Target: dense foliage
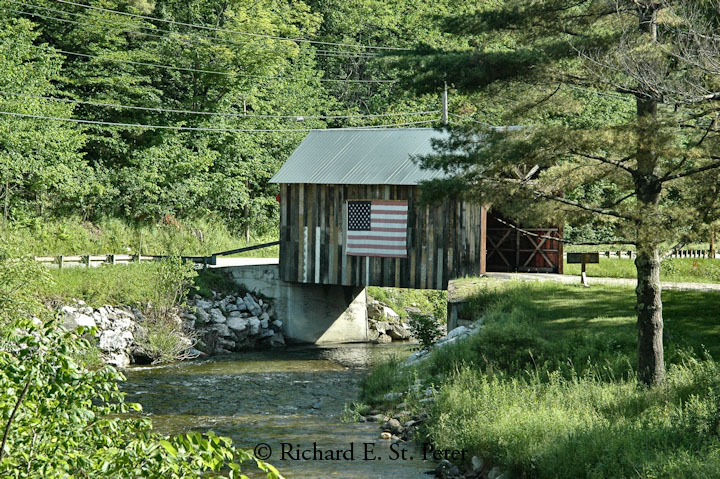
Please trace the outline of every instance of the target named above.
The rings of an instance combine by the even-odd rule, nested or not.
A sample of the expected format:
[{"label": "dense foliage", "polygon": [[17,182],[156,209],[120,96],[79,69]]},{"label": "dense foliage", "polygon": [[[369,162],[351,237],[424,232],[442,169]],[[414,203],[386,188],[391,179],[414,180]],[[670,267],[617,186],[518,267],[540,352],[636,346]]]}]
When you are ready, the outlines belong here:
[{"label": "dense foliage", "polygon": [[[90,347],[80,331],[65,332],[40,302],[36,288],[42,281],[41,269],[32,262],[0,259],[0,371],[0,433],[3,437],[0,449],[0,475],[4,478],[43,478],[76,477],[99,478],[195,478],[206,472],[217,471],[224,477],[240,478],[240,462],[255,461],[250,453],[234,448],[228,438],[195,433],[174,437],[163,437],[152,432],[150,420],[139,416],[140,404],[126,403],[116,384],[125,378],[110,366],[95,370],[87,370],[78,359]],[[280,477],[272,466],[257,462],[268,478]]]},{"label": "dense foliage", "polygon": [[[78,218],[96,223],[115,217],[134,224],[174,223],[203,218],[222,224],[234,235],[259,235],[275,232],[277,220],[277,187],[267,182],[310,128],[366,126],[438,120],[439,97],[436,93],[418,96],[391,82],[399,72],[365,45],[405,47],[433,13],[429,6],[415,0],[344,2],[286,0],[180,1],[106,0],[87,3],[38,0],[32,3],[6,2],[0,10],[0,152],[0,205],[3,219],[25,227],[37,219]],[[49,118],[57,118],[164,127],[158,128],[71,123]],[[44,118],[9,116],[4,113],[39,116]],[[435,113],[416,115],[410,113],[431,110]]]}]

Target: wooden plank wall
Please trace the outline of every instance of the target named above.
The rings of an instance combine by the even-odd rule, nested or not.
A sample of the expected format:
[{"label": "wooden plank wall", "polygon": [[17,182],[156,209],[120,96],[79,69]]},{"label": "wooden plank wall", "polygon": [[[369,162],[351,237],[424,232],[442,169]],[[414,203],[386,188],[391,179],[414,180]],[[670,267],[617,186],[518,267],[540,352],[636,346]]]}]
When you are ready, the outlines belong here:
[{"label": "wooden plank wall", "polygon": [[[415,186],[282,184],[280,196],[281,207],[280,230],[280,276],[285,281],[322,284],[335,284],[361,286],[368,285],[423,289],[446,289],[449,279],[484,273],[485,247],[482,224],[486,210],[477,204],[447,200],[436,206],[419,205],[419,188]],[[344,229],[346,201],[366,199],[407,200],[409,208],[408,221],[408,258],[386,258],[347,256],[344,249],[345,237]]]}]

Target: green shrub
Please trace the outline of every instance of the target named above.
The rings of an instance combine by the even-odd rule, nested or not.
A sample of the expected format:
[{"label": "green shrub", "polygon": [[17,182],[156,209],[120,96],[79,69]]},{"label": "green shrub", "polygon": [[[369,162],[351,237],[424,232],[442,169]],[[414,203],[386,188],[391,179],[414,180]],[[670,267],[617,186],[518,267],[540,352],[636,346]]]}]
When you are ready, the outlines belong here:
[{"label": "green shrub", "polygon": [[425,349],[430,349],[435,342],[442,336],[442,329],[441,325],[432,315],[426,314],[410,314],[409,316],[408,323],[413,336],[420,341],[421,346]]},{"label": "green shrub", "polygon": [[[206,473],[220,473],[222,477],[238,478],[240,472],[239,463],[253,459],[251,453],[234,448],[228,438],[193,433],[181,436],[165,437],[152,432],[150,419],[137,417],[133,412],[141,411],[140,405],[125,403],[116,383],[125,378],[110,366],[91,371],[83,367],[75,358],[90,347],[82,335],[85,331],[65,332],[38,299],[33,288],[35,279],[22,269],[17,269],[18,261],[0,259],[0,278],[15,277],[14,287],[4,289],[0,309],[3,322],[0,326],[0,426],[7,435],[4,447],[0,448],[0,477],[22,479],[73,477],[134,479],[141,478],[167,478],[185,479],[204,477]],[[257,465],[271,478],[280,477],[275,469],[258,460]]]}]

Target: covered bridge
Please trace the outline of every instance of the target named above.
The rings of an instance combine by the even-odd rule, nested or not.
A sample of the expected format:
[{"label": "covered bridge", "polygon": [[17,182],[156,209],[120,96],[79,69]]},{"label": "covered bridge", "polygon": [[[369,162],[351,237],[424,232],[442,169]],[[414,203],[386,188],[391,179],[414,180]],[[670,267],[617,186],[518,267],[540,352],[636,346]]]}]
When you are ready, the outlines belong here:
[{"label": "covered bridge", "polygon": [[[315,130],[310,132],[271,181],[280,184],[280,279],[290,282],[350,286],[376,286],[427,289],[446,289],[450,279],[486,272],[487,246],[487,208],[479,204],[457,199],[446,199],[440,204],[422,204],[419,183],[442,176],[443,172],[420,169],[413,161],[414,156],[432,153],[432,138],[444,138],[445,133],[429,128],[411,129]],[[534,258],[527,263],[536,269],[551,270],[558,265],[544,264],[548,253],[538,254],[542,265]],[[510,257],[504,237],[498,244],[502,257]],[[545,241],[539,248],[549,249],[551,242]],[[520,248],[517,234],[512,237]]]}]

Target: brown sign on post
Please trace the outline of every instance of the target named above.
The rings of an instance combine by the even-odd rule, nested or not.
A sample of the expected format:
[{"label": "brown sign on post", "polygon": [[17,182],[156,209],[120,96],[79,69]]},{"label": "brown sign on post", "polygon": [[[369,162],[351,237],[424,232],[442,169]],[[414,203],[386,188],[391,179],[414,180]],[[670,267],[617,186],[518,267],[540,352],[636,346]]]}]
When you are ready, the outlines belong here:
[{"label": "brown sign on post", "polygon": [[586,287],[590,287],[587,282],[586,271],[586,264],[591,263],[595,264],[599,263],[599,253],[595,252],[585,252],[581,253],[567,253],[567,264],[581,264],[581,284]]},{"label": "brown sign on post", "polygon": [[579,264],[583,263],[594,264],[599,264],[599,253],[595,252],[585,252],[583,253],[567,253],[567,264]]}]

